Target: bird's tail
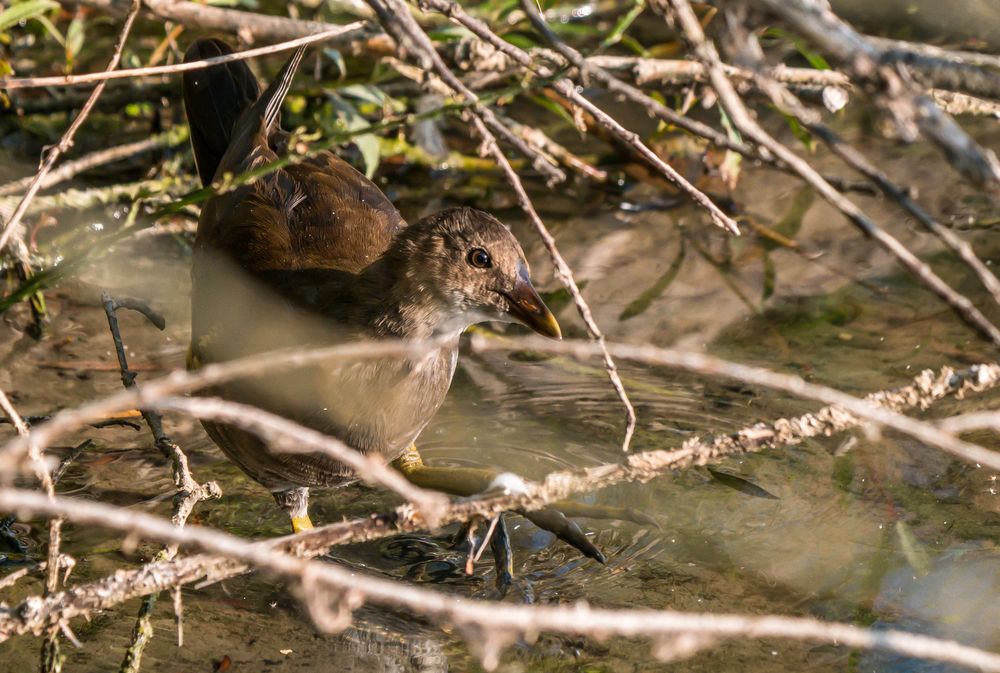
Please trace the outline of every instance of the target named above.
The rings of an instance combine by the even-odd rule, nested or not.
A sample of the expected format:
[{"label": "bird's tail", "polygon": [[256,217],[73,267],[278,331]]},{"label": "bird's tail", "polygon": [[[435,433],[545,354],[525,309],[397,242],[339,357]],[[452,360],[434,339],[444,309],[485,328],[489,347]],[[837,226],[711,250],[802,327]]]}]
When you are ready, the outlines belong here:
[{"label": "bird's tail", "polygon": [[[258,82],[245,62],[241,60],[215,65],[204,69],[185,72],[183,78],[183,98],[197,167],[202,184],[209,185],[232,139],[233,126],[245,109],[254,103],[259,97],[260,89]],[[234,51],[223,41],[216,39],[199,39],[190,46],[185,55],[184,62],[190,62],[229,54]]]}]

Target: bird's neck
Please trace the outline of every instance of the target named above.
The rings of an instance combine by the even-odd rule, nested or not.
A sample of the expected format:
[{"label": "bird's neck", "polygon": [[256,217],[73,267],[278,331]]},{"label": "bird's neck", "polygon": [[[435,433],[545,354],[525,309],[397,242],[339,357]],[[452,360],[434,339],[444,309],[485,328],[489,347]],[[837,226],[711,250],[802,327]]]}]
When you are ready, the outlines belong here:
[{"label": "bird's neck", "polygon": [[429,282],[421,278],[420,270],[414,268],[410,260],[400,260],[391,256],[387,256],[367,269],[364,275],[369,277],[367,282],[374,282],[377,287],[372,287],[372,296],[378,297],[377,305],[371,313],[372,326],[378,336],[413,339],[424,339],[445,336],[458,337],[471,323],[464,315],[448,308],[447,302]]}]

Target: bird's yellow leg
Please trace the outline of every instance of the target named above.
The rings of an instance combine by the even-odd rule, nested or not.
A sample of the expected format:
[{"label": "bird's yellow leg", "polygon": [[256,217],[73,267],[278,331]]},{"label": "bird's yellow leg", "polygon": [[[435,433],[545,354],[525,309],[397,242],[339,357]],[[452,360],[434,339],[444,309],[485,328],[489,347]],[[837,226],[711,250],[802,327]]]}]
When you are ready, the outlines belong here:
[{"label": "bird's yellow leg", "polygon": [[[400,458],[393,462],[393,466],[411,482],[418,486],[459,496],[470,496],[487,490],[500,472],[483,468],[434,467],[424,464],[415,445],[411,445]],[[567,516],[628,521],[641,524],[658,526],[657,522],[645,513],[634,509],[582,503],[570,500],[562,500],[552,504],[552,508],[560,511]]]},{"label": "bird's yellow leg", "polygon": [[[499,473],[494,469],[474,468],[432,467],[424,464],[415,445],[411,445],[393,464],[410,482],[418,486],[460,496],[470,496],[488,490],[494,482]],[[604,556],[577,525],[552,506],[537,511],[521,513],[539,527],[552,533],[589,557],[604,562]],[[503,570],[498,566],[498,579]],[[498,558],[498,564],[508,561]]]},{"label": "bird's yellow leg", "polygon": [[482,468],[448,467],[437,467],[425,465],[415,445],[411,445],[402,455],[393,462],[393,466],[406,477],[408,481],[418,486],[459,496],[470,496],[487,490],[499,473],[494,470]]},{"label": "bird's yellow leg", "polygon": [[314,527],[308,515],[308,514],[299,517],[291,516],[291,521],[293,532],[296,533],[311,529]]},{"label": "bird's yellow leg", "polygon": [[272,494],[278,504],[288,515],[291,521],[293,532],[297,533],[314,528],[308,513],[308,488],[299,487],[273,492]]}]

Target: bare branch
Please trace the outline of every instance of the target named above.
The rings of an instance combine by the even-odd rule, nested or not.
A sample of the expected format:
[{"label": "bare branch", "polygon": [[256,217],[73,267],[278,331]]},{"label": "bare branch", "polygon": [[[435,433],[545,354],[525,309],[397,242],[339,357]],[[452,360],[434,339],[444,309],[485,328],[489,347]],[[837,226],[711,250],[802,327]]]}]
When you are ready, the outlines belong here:
[{"label": "bare branch", "polygon": [[901,77],[899,70],[886,60],[886,53],[836,16],[828,6],[818,0],[753,0],[756,4],[785,19],[799,32],[840,61],[861,82],[875,85],[874,100],[885,108],[892,116],[902,137],[912,141],[917,131],[939,146],[952,166],[974,184],[992,190],[1000,189],[1000,164],[994,152],[983,148],[969,137],[953,119],[938,108],[917,86]]},{"label": "bare branch", "polygon": [[[276,44],[185,63],[120,70],[109,69],[104,72],[49,77],[0,79],[0,88],[9,90],[27,88],[54,86],[69,86],[95,82],[105,82],[109,80],[172,74],[204,69],[212,66],[295,49],[301,46],[330,40],[360,30],[365,25],[362,21],[342,26],[337,26],[315,33]],[[203,12],[206,8],[201,5],[197,5]],[[242,15],[247,13],[237,12]]]}]

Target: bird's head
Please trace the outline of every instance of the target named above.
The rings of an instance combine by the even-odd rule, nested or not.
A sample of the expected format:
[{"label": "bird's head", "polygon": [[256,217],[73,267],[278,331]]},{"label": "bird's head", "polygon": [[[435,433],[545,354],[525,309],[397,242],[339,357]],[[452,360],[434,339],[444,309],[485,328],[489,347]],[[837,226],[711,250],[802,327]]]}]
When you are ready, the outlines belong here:
[{"label": "bird's head", "polygon": [[405,263],[406,282],[433,297],[443,310],[465,325],[492,320],[520,323],[542,335],[557,339],[562,337],[558,323],[531,283],[528,265],[520,245],[507,226],[489,214],[472,208],[453,208],[431,215],[410,226],[401,234],[406,240]]}]

